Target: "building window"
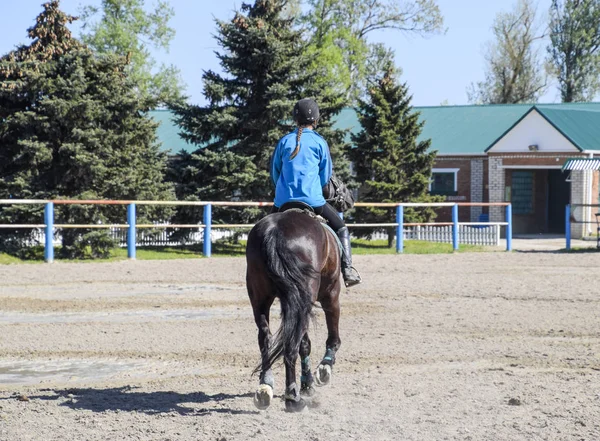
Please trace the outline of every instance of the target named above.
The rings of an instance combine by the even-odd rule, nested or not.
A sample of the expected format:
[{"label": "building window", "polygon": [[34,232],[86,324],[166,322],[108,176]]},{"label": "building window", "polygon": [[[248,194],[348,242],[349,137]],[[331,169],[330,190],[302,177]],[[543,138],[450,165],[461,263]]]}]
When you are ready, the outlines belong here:
[{"label": "building window", "polygon": [[429,188],[430,194],[437,195],[452,196],[457,195],[457,174],[459,169],[434,169],[432,171],[432,175]]},{"label": "building window", "polygon": [[512,198],[513,214],[524,215],[533,214],[533,183],[534,181],[533,172],[529,171],[513,171],[512,176]]}]

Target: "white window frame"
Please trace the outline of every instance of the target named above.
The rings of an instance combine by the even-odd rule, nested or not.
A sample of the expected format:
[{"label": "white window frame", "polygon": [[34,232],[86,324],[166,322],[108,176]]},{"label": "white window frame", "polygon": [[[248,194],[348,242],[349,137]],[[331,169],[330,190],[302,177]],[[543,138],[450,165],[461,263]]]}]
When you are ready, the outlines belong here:
[{"label": "white window frame", "polygon": [[[453,173],[454,175],[454,192],[458,192],[458,182],[457,175],[460,169],[458,168],[432,168],[432,175],[435,173]],[[431,192],[432,183],[432,179],[430,179],[429,186],[429,192]]]}]

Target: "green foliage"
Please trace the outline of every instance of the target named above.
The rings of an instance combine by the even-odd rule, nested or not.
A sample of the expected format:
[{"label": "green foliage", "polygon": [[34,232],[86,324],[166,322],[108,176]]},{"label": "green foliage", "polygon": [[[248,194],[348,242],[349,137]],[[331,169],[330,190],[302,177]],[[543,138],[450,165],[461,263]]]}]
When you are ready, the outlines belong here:
[{"label": "green foliage", "polygon": [[490,44],[485,55],[486,67],[485,80],[472,85],[468,93],[470,102],[481,104],[498,104],[529,103],[536,102],[544,92],[547,84],[545,76],[543,63],[535,46],[536,41],[544,37],[537,20],[535,7],[532,0],[519,0],[513,11],[507,13],[502,12],[497,15],[492,28],[496,41]]},{"label": "green foliage", "polygon": [[328,75],[337,85],[339,92],[345,93],[347,98],[354,100],[362,96],[370,79],[375,77],[392,57],[391,51],[381,44],[369,42],[367,38],[370,33],[383,29],[422,35],[429,35],[443,30],[443,20],[436,0],[414,0],[401,2],[396,0],[308,0],[309,9],[303,18],[304,25],[307,29],[310,42],[310,50],[316,54],[314,66],[326,66]]},{"label": "green foliage", "polygon": [[[339,172],[347,177],[347,163],[342,162],[340,153],[344,138],[344,132],[331,130],[331,120],[345,105],[345,101],[323,78],[322,71],[314,68],[312,58],[306,50],[300,31],[294,29],[294,17],[285,12],[286,0],[257,0],[253,5],[245,4],[230,22],[217,20],[217,40],[222,49],[218,55],[224,74],[207,71],[203,74],[204,94],[208,102],[206,106],[179,104],[173,106],[177,121],[182,129],[182,136],[199,147],[192,155],[183,154],[174,164],[170,175],[177,185],[177,196],[182,199],[234,201],[270,201],[273,196],[273,187],[269,175],[270,158],[279,139],[293,129],[292,109],[298,98],[309,97],[316,99],[321,109],[322,118],[318,129],[328,142]],[[249,208],[242,210],[215,209],[215,222],[234,223],[245,223],[254,221],[264,213],[263,209]],[[180,210],[180,221],[192,217],[191,210]]]},{"label": "green foliage", "polygon": [[[145,0],[102,0],[101,7],[85,6],[82,10],[83,27],[82,40],[98,54],[116,54],[127,58],[129,62],[127,69],[128,75],[135,84],[138,91],[144,98],[153,98],[154,106],[181,99],[182,84],[178,68],[161,64],[158,68],[150,53],[150,48],[161,49],[168,52],[170,43],[175,35],[175,30],[167,25],[175,13],[167,0],[159,1],[152,12],[145,11]],[[96,21],[98,14],[101,18]]]},{"label": "green foliage", "polygon": [[[352,137],[355,147],[349,150],[348,154],[354,163],[357,181],[364,183],[359,195],[362,202],[432,202],[440,199],[428,195],[428,189],[435,152],[428,152],[431,141],[416,141],[422,130],[423,122],[418,121],[419,114],[413,111],[410,103],[411,97],[405,84],[398,84],[395,70],[391,61],[376,85],[368,89],[368,100],[359,102],[358,113],[362,130]],[[389,223],[394,219],[389,209],[371,208],[356,208],[355,218],[358,223]],[[425,222],[432,218],[433,212],[427,209],[412,209],[405,212],[405,222]],[[361,229],[360,232],[367,236],[380,229]],[[388,229],[389,244],[391,247],[393,236],[393,229]]]},{"label": "green foliage", "polygon": [[[115,55],[98,57],[72,37],[66,25],[73,20],[58,9],[58,0],[47,3],[35,26],[28,31],[33,42],[0,58],[0,185],[0,198],[37,199],[156,199],[172,197],[170,187],[162,181],[167,159],[159,152],[155,133],[156,125],[145,113],[149,107],[134,91],[126,73],[126,60]],[[61,231],[62,243],[61,253],[67,257],[103,256],[112,245],[104,230],[67,229]],[[126,215],[123,206],[61,205],[56,207],[56,223],[90,224],[103,223],[122,223]],[[3,207],[0,212],[0,223],[41,223],[43,206],[16,205]],[[23,250],[31,237],[31,230],[3,230],[0,245],[2,250],[15,253]],[[158,208],[144,207],[138,211],[141,222],[152,216],[165,217],[167,212]]]},{"label": "green foliage", "polygon": [[600,0],[552,0],[550,12],[550,43],[548,50],[551,62],[557,74],[562,101],[569,102],[592,101],[600,89]]}]

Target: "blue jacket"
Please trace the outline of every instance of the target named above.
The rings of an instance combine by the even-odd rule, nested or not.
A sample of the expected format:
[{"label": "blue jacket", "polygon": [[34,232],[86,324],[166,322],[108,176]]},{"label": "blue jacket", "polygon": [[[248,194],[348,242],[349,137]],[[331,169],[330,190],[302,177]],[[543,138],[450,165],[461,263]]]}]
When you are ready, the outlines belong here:
[{"label": "blue jacket", "polygon": [[281,138],[274,152],[271,162],[271,177],[275,187],[275,195],[274,206],[281,207],[285,202],[296,201],[303,202],[313,207],[323,206],[326,202],[323,196],[322,188],[329,180],[332,174],[332,163],[327,143],[319,134],[312,130],[304,128],[302,132],[299,152],[294,159],[290,161],[290,156],[296,147],[297,129]]}]

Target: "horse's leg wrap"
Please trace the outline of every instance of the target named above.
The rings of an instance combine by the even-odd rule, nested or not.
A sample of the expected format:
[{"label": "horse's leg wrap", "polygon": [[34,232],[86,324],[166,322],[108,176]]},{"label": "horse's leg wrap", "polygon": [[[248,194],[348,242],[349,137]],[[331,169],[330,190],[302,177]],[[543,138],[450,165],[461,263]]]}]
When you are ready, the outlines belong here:
[{"label": "horse's leg wrap", "polygon": [[310,357],[306,356],[301,362],[302,369],[301,380],[301,388],[304,389],[305,387],[309,387],[313,382],[313,376],[310,370]]},{"label": "horse's leg wrap", "polygon": [[331,348],[327,348],[325,355],[322,361],[321,360],[321,365],[327,365],[331,367],[335,364],[335,350]]},{"label": "horse's leg wrap", "polygon": [[323,386],[328,384],[331,380],[332,372],[332,368],[335,363],[335,349],[331,348],[327,348],[325,355],[317,369],[315,376],[315,383],[319,386]]},{"label": "horse's leg wrap", "polygon": [[265,410],[269,407],[271,403],[273,398],[274,380],[273,374],[271,368],[266,371],[262,371],[260,375],[260,382],[258,387],[255,393],[254,399],[254,403],[257,408],[261,410]]},{"label": "horse's leg wrap", "polygon": [[271,369],[269,369],[266,371],[261,372],[259,384],[265,384],[271,386],[274,390],[274,378],[273,373]]},{"label": "horse's leg wrap", "polygon": [[291,412],[298,412],[303,410],[306,406],[306,402],[302,399],[298,390],[297,384],[294,382],[289,385],[286,389],[285,397],[285,401],[286,411]]},{"label": "horse's leg wrap", "polygon": [[315,392],[313,385],[314,383],[314,379],[313,375],[310,370],[310,357],[306,356],[301,362],[302,369],[301,380],[301,394],[309,397],[313,396]]}]

